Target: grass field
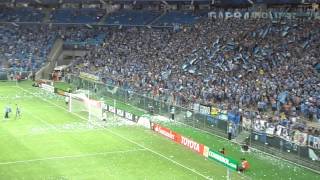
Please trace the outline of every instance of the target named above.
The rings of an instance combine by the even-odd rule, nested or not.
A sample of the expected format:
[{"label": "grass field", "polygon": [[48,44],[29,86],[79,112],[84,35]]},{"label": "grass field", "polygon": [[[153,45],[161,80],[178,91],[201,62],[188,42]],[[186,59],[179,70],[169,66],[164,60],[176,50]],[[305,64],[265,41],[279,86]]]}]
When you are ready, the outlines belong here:
[{"label": "grass field", "polygon": [[[126,121],[119,118],[110,119],[106,127],[94,126],[88,126],[86,119],[78,114],[69,113],[62,97],[49,94],[37,88],[31,87],[31,82],[21,82],[18,87],[14,82],[0,82],[0,106],[3,110],[8,104],[13,110],[9,120],[4,119],[1,111],[0,136],[0,179],[8,180],[13,179],[210,179],[226,179],[227,169],[221,165],[205,159],[180,145],[176,144],[149,130],[133,125],[117,125],[117,121]],[[15,106],[16,102],[22,108],[22,119],[15,119]],[[240,174],[231,171],[231,179],[241,179]]]},{"label": "grass field", "polygon": [[[1,118],[0,129],[0,179],[105,179],[226,179],[227,169],[223,166],[213,161],[207,160],[203,157],[149,130],[129,124],[124,120],[111,115],[105,127],[95,126],[88,126],[87,120],[83,114],[69,113],[62,97],[47,93],[37,88],[31,87],[31,82],[22,82],[17,87],[15,82],[0,82],[0,108],[4,109],[5,105],[10,105],[14,111],[8,121]],[[241,153],[239,146],[219,137],[176,123],[164,123],[165,126],[169,127],[175,131],[217,150],[224,146],[227,150],[227,155],[237,159],[245,156],[251,164],[251,169],[243,175],[230,170],[231,179],[299,179],[304,180],[319,179],[320,175],[313,172],[272,157],[256,152],[245,154]],[[22,112],[22,119],[15,119],[15,103],[20,105]],[[116,103],[129,110],[131,106],[126,107],[125,104]],[[0,115],[3,117],[3,110]]]}]

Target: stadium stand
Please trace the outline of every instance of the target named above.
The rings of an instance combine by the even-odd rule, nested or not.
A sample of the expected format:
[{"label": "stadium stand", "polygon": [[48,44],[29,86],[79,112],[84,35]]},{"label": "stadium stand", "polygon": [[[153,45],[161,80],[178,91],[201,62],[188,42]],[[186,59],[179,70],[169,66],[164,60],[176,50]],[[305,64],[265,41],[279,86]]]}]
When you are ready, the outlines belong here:
[{"label": "stadium stand", "polygon": [[161,14],[160,12],[141,10],[140,11],[134,10],[122,10],[113,13],[109,15],[108,16],[106,19],[106,24],[119,25],[146,25],[150,23]]},{"label": "stadium stand", "polygon": [[[250,120],[249,126],[253,125],[255,131],[265,133],[266,129],[274,129],[270,134],[278,136],[290,142],[293,138],[293,132],[297,131],[319,138],[319,129],[297,120],[304,119],[316,123],[318,127],[320,123],[320,65],[319,61],[320,33],[320,22],[311,18],[269,19],[222,18],[203,18],[208,12],[194,13],[190,11],[168,11],[162,12],[146,10],[120,10],[110,14],[102,21],[108,25],[127,25],[131,27],[93,26],[60,26],[46,27],[41,25],[27,26],[20,26],[4,25],[0,32],[0,52],[1,66],[29,71],[40,68],[44,63],[55,38],[60,38],[64,40],[64,48],[69,50],[80,48],[86,50],[86,56],[78,57],[72,62],[69,72],[75,73],[86,72],[100,77],[106,84],[119,86],[130,93],[141,94],[148,97],[185,108],[192,109],[195,104],[211,105]],[[100,9],[86,8],[81,9],[67,8],[55,9],[50,16],[53,23],[73,23],[96,24],[104,17],[105,11]],[[37,22],[43,20],[43,12],[30,8],[19,8],[12,10],[1,9],[0,21],[29,22]],[[278,134],[275,128],[279,125],[290,128],[287,132]],[[285,9],[268,9],[274,13],[288,11]],[[182,25],[177,29],[167,27],[176,25]],[[230,16],[235,16],[231,10]],[[251,11],[246,8],[242,11]],[[63,2],[75,2],[71,0]]]},{"label": "stadium stand", "polygon": [[18,3],[37,3],[36,0],[16,0],[13,2]]},{"label": "stadium stand", "polygon": [[[198,21],[201,17],[199,14],[199,16],[190,11],[170,11],[161,16],[158,20],[153,23],[154,25],[163,26],[171,26],[175,24],[193,24]],[[207,15],[207,13],[204,14]]]},{"label": "stadium stand", "polygon": [[[42,4],[57,4],[61,3],[59,4],[68,3],[76,3],[89,4],[102,3],[98,0],[9,0],[10,2],[21,3],[25,3]],[[3,1],[5,0],[1,0]]]},{"label": "stadium stand", "polygon": [[88,46],[93,46],[91,47],[100,46],[105,41],[107,30],[103,27],[91,29],[86,27],[73,27],[65,28],[59,27],[60,32],[63,32],[60,37],[64,40],[64,47],[67,48],[71,48],[71,49],[75,47],[80,48],[85,48]]},{"label": "stadium stand", "polygon": [[47,5],[52,5],[59,4],[60,1],[58,0],[41,0],[41,3]]},{"label": "stadium stand", "polygon": [[101,3],[100,0],[63,0],[63,3],[84,3],[88,4]]},{"label": "stadium stand", "polygon": [[74,9],[70,8],[61,8],[63,9],[58,9],[52,12],[51,18],[53,22],[60,23],[96,23],[104,16],[105,12],[104,10],[93,8]]},{"label": "stadium stand", "polygon": [[0,34],[1,36],[0,41],[1,45],[0,52],[0,60],[8,62],[6,68],[10,68],[16,70],[25,71],[29,71],[39,69],[45,62],[50,49],[54,41],[55,37],[55,33],[49,33],[48,27],[42,26],[24,26],[16,27],[8,25],[0,29]]},{"label": "stadium stand", "polygon": [[5,22],[3,21],[16,22],[41,22],[44,17],[44,13],[39,10],[31,8],[15,8],[15,9],[4,7],[5,8],[1,8],[0,19],[0,21]]},{"label": "stadium stand", "polygon": [[[195,25],[198,27],[174,34],[168,29],[155,30],[141,29],[129,29],[118,32],[113,32],[112,39],[105,41],[109,45],[104,51],[103,47],[91,51],[94,55],[106,60],[103,66],[99,66],[99,72],[95,67],[92,73],[108,78],[115,76],[124,79],[113,79],[112,83],[120,81],[128,87],[146,93],[150,93],[156,96],[162,96],[163,100],[174,99],[177,104],[188,107],[195,102],[207,104],[214,103],[222,103],[230,109],[234,106],[246,108],[256,108],[262,112],[273,107],[289,116],[303,115],[311,120],[317,121],[319,114],[318,106],[319,102],[319,85],[318,73],[315,67],[319,53],[315,50],[319,44],[318,40],[320,34],[318,28],[319,24],[314,22],[294,22],[282,24],[274,24],[268,21],[245,21],[234,20],[222,21],[218,20],[214,22],[206,21]],[[95,58],[88,56],[86,62]],[[120,56],[121,67],[114,61],[119,61]],[[309,72],[303,74],[298,72]],[[308,23],[308,29],[305,28]],[[134,76],[135,72],[139,74]]]},{"label": "stadium stand", "polygon": [[4,0],[0,1],[0,3],[11,3],[13,1],[11,0]]}]

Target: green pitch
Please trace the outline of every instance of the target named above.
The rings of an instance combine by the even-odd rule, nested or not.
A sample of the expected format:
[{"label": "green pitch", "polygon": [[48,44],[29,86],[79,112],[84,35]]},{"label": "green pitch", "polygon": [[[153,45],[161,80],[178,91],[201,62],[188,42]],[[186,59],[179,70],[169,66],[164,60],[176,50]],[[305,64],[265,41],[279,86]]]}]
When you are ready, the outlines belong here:
[{"label": "green pitch", "polygon": [[[0,82],[0,103],[1,111],[0,134],[0,179],[8,180],[13,179],[102,179],[204,179],[208,178],[215,179],[226,179],[227,172],[226,168],[214,162],[207,160],[182,146],[174,143],[159,135],[149,130],[131,125],[117,125],[118,121],[124,120],[110,115],[106,127],[88,125],[85,116],[69,113],[62,97],[52,95],[37,88],[31,87],[31,82],[21,82],[18,87],[14,82]],[[4,119],[4,106],[9,106],[13,109],[9,119]],[[15,103],[21,107],[22,117],[15,119]],[[235,172],[230,172],[231,179],[240,179],[242,176]]]},{"label": "green pitch", "polygon": [[[22,82],[17,87],[15,82],[0,82],[0,106],[1,110],[0,135],[0,179],[10,180],[15,179],[114,179],[227,179],[227,169],[214,161],[207,160],[203,157],[149,130],[123,123],[124,120],[110,114],[105,127],[87,125],[86,115],[69,113],[62,97],[50,94],[39,89],[31,87],[31,82]],[[180,124],[170,124],[165,125],[180,133],[208,146],[216,150],[225,147],[228,155],[236,159],[246,157],[251,164],[251,169],[243,175],[230,171],[231,179],[317,179],[319,175],[310,171],[254,151],[249,154],[242,154],[239,147],[223,139]],[[9,120],[4,119],[4,107],[9,105],[12,109]],[[15,119],[15,103],[20,106],[22,113],[21,119]],[[132,112],[138,112],[136,108],[117,102],[118,105]],[[113,100],[106,100],[107,104]]]}]

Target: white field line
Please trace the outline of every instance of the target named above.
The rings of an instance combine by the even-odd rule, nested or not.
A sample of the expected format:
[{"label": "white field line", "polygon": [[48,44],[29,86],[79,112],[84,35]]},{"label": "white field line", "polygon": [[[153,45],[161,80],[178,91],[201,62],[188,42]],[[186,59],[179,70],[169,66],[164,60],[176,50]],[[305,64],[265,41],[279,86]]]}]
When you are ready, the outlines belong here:
[{"label": "white field line", "polygon": [[[41,106],[44,108],[56,108],[56,106]],[[33,95],[33,97],[34,97],[34,96]]]},{"label": "white field line", "polygon": [[[105,131],[105,129],[103,128],[97,128],[89,129],[91,128],[75,129],[64,129],[60,127],[56,126],[51,128],[52,129],[44,129],[40,129],[45,127],[40,126],[38,131],[34,130],[30,133],[31,132],[25,133],[19,133],[15,132],[15,135],[20,136],[37,136],[45,134],[54,133],[52,132],[59,133],[67,134],[69,133],[74,134],[74,133],[94,131],[95,132],[101,131]],[[8,135],[4,134],[0,132],[0,138],[6,137],[10,135]],[[7,120],[10,121],[21,121],[20,119],[18,120]],[[4,121],[6,121],[5,119]],[[46,127],[48,127],[47,125]],[[50,130],[52,131],[49,131]]]},{"label": "white field line", "polygon": [[206,179],[212,179],[207,176],[202,174],[197,171],[186,166],[176,161],[171,159],[166,156],[155,151],[151,149],[146,147],[141,144],[127,138],[109,129],[106,130],[110,132],[110,133],[115,135],[125,140],[142,148],[144,148],[149,151],[169,161],[190,171]]},{"label": "white field line", "polygon": [[33,114],[28,112],[27,110],[23,109],[23,113],[24,111],[27,115],[28,114],[35,119],[39,120],[40,122],[52,128],[57,131],[59,130],[56,128],[57,127],[52,124],[44,120],[43,120],[37,116],[33,115]]},{"label": "white field line", "polygon": [[18,86],[14,85],[4,85],[3,87],[16,88]]},{"label": "white field line", "polygon": [[118,151],[112,151],[93,153],[87,153],[75,155],[60,156],[56,156],[43,158],[31,159],[27,160],[23,160],[4,162],[0,162],[0,165],[7,165],[16,164],[27,163],[44,161],[53,160],[68,159],[81,158],[88,157],[101,156],[111,154],[116,154],[133,152],[142,151],[146,151],[146,149],[141,148],[139,149],[124,150]]},{"label": "white field line", "polygon": [[[109,129],[105,128],[106,130],[112,134],[113,134],[129,142],[147,150],[171,162],[192,172],[204,178],[205,179],[211,179],[211,178],[195,170],[180,163],[167,157],[166,156],[151,149],[146,147],[141,144],[127,138],[117,133],[112,131]],[[42,100],[59,108],[76,116],[84,120],[88,120],[81,116],[72,112],[67,111],[65,108],[52,102],[45,99],[41,97],[35,96],[36,97]],[[16,86],[20,89],[33,95],[33,93],[18,86]]]},{"label": "white field line", "polygon": [[[29,113],[24,107],[23,112],[24,113],[28,114],[35,119],[39,120],[40,122],[52,128],[56,131],[58,131],[58,130],[55,126],[50,123],[48,123],[48,122],[43,120],[37,116],[36,116],[31,113]],[[21,120],[21,118],[17,119],[14,120],[22,121]],[[25,134],[26,136],[30,134]]]},{"label": "white field line", "polygon": [[[8,98],[10,97],[0,97],[0,100],[16,100],[24,98],[33,98],[31,96],[29,97],[23,96],[25,97],[17,97],[19,98],[13,97]],[[33,95],[33,97],[34,97],[34,96]]]}]

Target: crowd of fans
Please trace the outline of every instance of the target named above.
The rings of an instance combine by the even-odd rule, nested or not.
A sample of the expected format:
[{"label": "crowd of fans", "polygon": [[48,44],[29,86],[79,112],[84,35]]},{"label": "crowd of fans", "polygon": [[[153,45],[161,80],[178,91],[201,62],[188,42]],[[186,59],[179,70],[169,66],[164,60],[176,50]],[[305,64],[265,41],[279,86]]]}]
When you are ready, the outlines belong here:
[{"label": "crowd of fans", "polygon": [[2,67],[7,68],[12,68],[18,71],[31,71],[39,68],[44,65],[51,48],[54,42],[55,38],[55,33],[51,31],[50,27],[44,26],[39,26],[35,25],[29,26],[30,25],[17,26],[11,25],[7,25],[0,28],[0,59],[3,63]]},{"label": "crowd of fans", "polygon": [[[36,64],[41,65],[41,63],[32,63],[39,59],[43,59],[47,54],[53,39],[59,37],[66,41],[81,41],[85,42],[95,37],[102,37],[106,39],[99,44],[84,46],[88,50],[86,55],[75,60],[71,69],[74,73],[86,72],[97,75],[107,83],[120,86],[132,92],[146,95],[176,105],[192,108],[194,103],[217,105],[222,109],[238,111],[250,109],[264,115],[268,115],[275,120],[291,119],[302,116],[313,121],[320,121],[320,86],[319,69],[320,25],[319,21],[304,20],[304,21],[297,20],[273,22],[269,20],[247,20],[236,19],[222,20],[218,19],[214,20],[207,19],[190,26],[185,26],[179,29],[136,27],[125,28],[113,27],[81,27],[76,28],[64,27],[29,26],[23,27],[6,27],[1,30],[1,44],[0,49],[2,58],[7,58],[11,67],[33,68]],[[17,60],[21,54],[25,57],[31,53],[33,58],[21,61]]]},{"label": "crowd of fans", "polygon": [[83,8],[79,9],[71,8],[60,8],[62,9],[57,9],[51,12],[53,13],[50,14],[50,18],[52,22],[59,23],[96,23],[105,15],[105,11],[103,9],[89,8]]},{"label": "crowd of fans", "polygon": [[[192,108],[193,103],[216,105],[223,109],[238,111],[250,109],[258,112],[258,116],[269,119],[274,122],[283,120],[296,121],[300,116],[313,121],[320,121],[320,96],[319,59],[320,33],[319,28],[320,24],[316,21],[292,21],[272,22],[268,20],[231,20],[205,20],[193,26],[184,27],[178,32],[168,29],[130,28],[120,29],[108,29],[108,34],[104,44],[100,46],[91,47],[87,55],[76,60],[73,68],[74,72],[87,72],[99,76],[108,83],[119,85],[128,90],[153,97],[160,100],[186,107]],[[316,128],[311,132],[319,132]]]},{"label": "crowd of fans", "polygon": [[0,9],[0,21],[3,22],[41,22],[43,19],[45,15],[42,11],[37,9],[28,7],[24,8],[17,8],[5,7],[1,6]]}]

